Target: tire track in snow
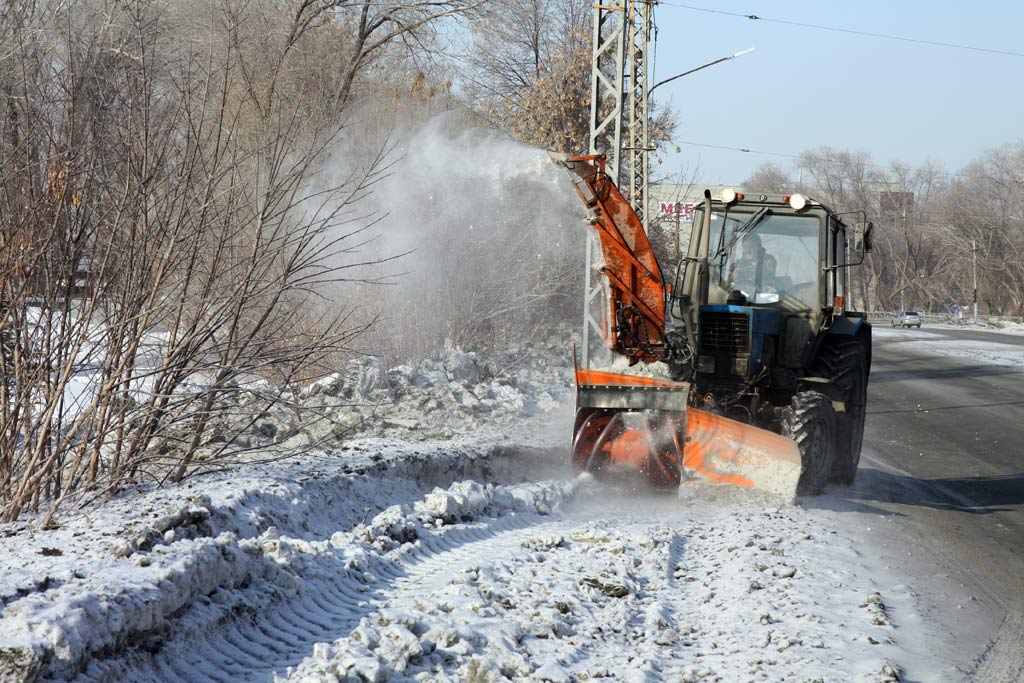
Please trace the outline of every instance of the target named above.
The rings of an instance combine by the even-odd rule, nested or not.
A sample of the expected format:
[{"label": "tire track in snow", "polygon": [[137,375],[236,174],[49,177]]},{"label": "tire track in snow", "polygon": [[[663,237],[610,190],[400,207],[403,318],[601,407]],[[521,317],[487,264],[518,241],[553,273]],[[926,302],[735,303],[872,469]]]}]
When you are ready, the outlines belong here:
[{"label": "tire track in snow", "polygon": [[525,519],[521,516],[496,519],[486,526],[486,532],[477,524],[454,530],[431,539],[426,546],[426,552],[417,549],[413,552],[419,561],[410,565],[406,574],[396,580],[393,587],[379,604],[384,605],[400,597],[426,596],[447,584],[452,574],[469,566],[474,566],[522,550],[522,541],[546,530],[565,529],[566,525],[562,520],[552,520],[548,517],[536,517]]},{"label": "tire track in snow", "polygon": [[[311,650],[315,643],[342,637],[371,606],[371,594],[361,592],[366,584],[357,574],[344,566],[343,558],[338,557],[328,565],[338,571],[334,582],[322,578],[306,579],[295,594],[271,596],[261,604],[240,604],[235,613],[220,618],[217,628],[203,627],[205,620],[197,613],[170,627],[177,630],[151,653],[135,651],[115,660],[92,660],[84,673],[76,680],[84,683],[117,681],[136,682],[184,681],[189,683],[204,681],[231,683],[238,681],[272,681],[275,673],[283,673],[287,667],[299,663]],[[190,623],[199,623],[192,633]]]},{"label": "tire track in snow", "polygon": [[[332,642],[350,633],[361,618],[387,605],[393,596],[392,584],[408,580],[409,571],[424,563],[440,562],[461,547],[482,543],[504,533],[531,526],[549,518],[537,513],[505,509],[496,517],[482,517],[476,521],[456,525],[384,555],[367,555],[364,569],[350,567],[350,554],[345,547],[359,541],[355,537],[338,539],[341,549],[333,549],[330,541],[309,542],[281,537],[277,543],[292,544],[316,554],[315,575],[303,574],[302,567],[296,572],[294,593],[276,595],[265,604],[241,603],[230,617],[222,618],[219,628],[202,628],[190,633],[189,622],[207,626],[212,619],[203,613],[210,604],[194,606],[178,626],[182,630],[161,644],[147,647],[155,652],[135,651],[115,660],[92,660],[83,674],[74,680],[80,683],[96,683],[116,681],[151,683],[180,681],[222,683],[273,681],[312,653],[316,644]],[[246,588],[241,598],[251,597],[252,588]]]},{"label": "tire track in snow", "polygon": [[506,518],[444,527],[408,555],[419,557],[375,599],[378,609],[365,617],[350,636],[314,652],[288,678],[295,681],[333,681],[344,675],[437,681],[493,680],[566,682],[596,679],[649,683],[707,680],[826,680],[840,667],[856,681],[894,681],[892,631],[883,601],[861,575],[855,550],[816,526],[804,510],[759,507],[756,503],[695,505],[665,498],[652,501],[601,496],[593,506],[580,499],[552,518],[519,527]]},{"label": "tire track in snow", "polygon": [[[395,577],[386,590],[373,598],[378,611],[412,609],[444,592],[447,587],[474,581],[473,574],[483,568],[502,567],[513,575],[524,567],[523,555],[539,555],[532,548],[539,546],[556,553],[568,538],[575,544],[612,544],[612,548],[604,554],[611,557],[613,565],[632,556],[616,546],[617,539],[637,533],[657,558],[638,579],[639,586],[630,597],[635,603],[628,611],[633,613],[618,626],[614,624],[622,612],[617,608],[605,619],[594,620],[598,631],[606,629],[613,639],[632,641],[637,650],[630,680],[645,681],[678,680],[670,670],[665,678],[660,672],[665,646],[645,630],[651,611],[666,615],[691,611],[685,592],[674,596],[668,590],[675,581],[675,568],[684,552],[683,538],[676,531],[656,526],[652,531],[650,520],[632,522],[614,518],[589,518],[587,514],[573,515],[569,508],[553,518],[515,515],[445,528],[408,550],[408,560],[403,562],[404,574]],[[558,653],[557,659],[568,669],[581,671],[606,669],[614,677],[609,658],[602,657],[603,647],[595,648],[593,639],[572,637],[558,631],[541,638],[550,639]],[[616,602],[592,597],[594,589],[579,584],[580,580],[597,574],[592,567],[590,572],[575,573],[561,590],[573,602],[592,602],[591,607],[600,612],[600,603]],[[549,666],[545,675],[559,678],[554,666]],[[614,535],[606,537],[602,530],[606,527],[615,527]],[[680,663],[674,670],[686,673],[685,663]],[[656,534],[663,537],[659,543],[653,540]],[[666,617],[665,629],[672,617]]]}]

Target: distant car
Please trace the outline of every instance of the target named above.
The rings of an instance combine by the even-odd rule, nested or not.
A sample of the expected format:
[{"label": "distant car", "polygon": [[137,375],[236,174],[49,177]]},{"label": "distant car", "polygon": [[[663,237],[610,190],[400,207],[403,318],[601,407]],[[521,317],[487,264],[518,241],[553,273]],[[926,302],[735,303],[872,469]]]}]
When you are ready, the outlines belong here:
[{"label": "distant car", "polygon": [[897,313],[896,313],[892,321],[892,326],[895,327],[899,326],[904,328],[911,327],[921,328],[921,316],[915,311],[902,311]]}]

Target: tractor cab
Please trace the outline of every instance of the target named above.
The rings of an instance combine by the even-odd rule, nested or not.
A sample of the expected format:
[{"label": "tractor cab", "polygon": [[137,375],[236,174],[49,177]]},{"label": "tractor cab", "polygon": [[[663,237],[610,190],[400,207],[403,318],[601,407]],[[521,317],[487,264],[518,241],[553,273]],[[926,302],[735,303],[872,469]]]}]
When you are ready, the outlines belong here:
[{"label": "tractor cab", "polygon": [[802,195],[746,195],[726,188],[718,199],[710,199],[695,210],[688,259],[682,266],[702,270],[701,276],[688,279],[680,272],[672,312],[678,321],[688,314],[695,331],[694,379],[703,392],[726,399],[744,387],[774,375],[772,385],[786,387],[787,394],[814,357],[821,335],[835,325],[849,327],[852,323],[843,316],[847,293],[847,266],[859,264],[870,241],[870,224],[860,223],[852,229],[828,206]]},{"label": "tractor cab", "polygon": [[[709,252],[709,303],[723,304],[738,301],[751,305],[770,305],[786,311],[811,311],[834,305],[836,297],[845,298],[849,229],[838,214],[819,202],[800,195],[756,195],[752,197],[726,189],[720,199],[711,201]],[[705,206],[700,206],[694,213],[695,227],[704,221]],[[860,254],[851,254],[858,263],[862,248]],[[691,243],[691,251],[699,245]]]}]

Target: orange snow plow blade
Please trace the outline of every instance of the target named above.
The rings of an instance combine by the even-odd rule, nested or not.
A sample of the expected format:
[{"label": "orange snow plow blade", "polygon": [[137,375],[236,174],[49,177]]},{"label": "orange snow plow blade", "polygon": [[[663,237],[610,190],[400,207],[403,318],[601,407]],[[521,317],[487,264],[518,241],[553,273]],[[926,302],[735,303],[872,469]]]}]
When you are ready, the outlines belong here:
[{"label": "orange snow plow blade", "polygon": [[755,488],[790,499],[795,497],[801,473],[801,457],[797,445],[793,440],[770,431],[690,407],[687,418],[686,445],[683,456],[683,469],[698,480],[714,484],[729,484]]},{"label": "orange snow plow blade", "polygon": [[762,490],[790,500],[795,497],[801,470],[800,454],[795,441],[772,432],[688,406],[690,384],[576,368],[577,404],[572,456],[574,465],[603,479],[615,479],[622,470],[636,471],[651,485],[660,489],[693,484],[725,484]]}]

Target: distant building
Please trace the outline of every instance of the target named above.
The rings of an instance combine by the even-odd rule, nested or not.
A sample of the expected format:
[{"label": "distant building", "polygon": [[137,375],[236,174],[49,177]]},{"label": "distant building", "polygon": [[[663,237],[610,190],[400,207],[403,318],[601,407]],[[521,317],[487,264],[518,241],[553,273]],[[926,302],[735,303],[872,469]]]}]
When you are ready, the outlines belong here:
[{"label": "distant building", "polygon": [[685,255],[689,242],[689,236],[695,208],[704,200],[704,190],[710,190],[714,198],[718,197],[722,189],[729,187],[742,191],[738,186],[691,184],[666,184],[651,185],[649,191],[649,210],[651,217],[651,240],[662,266],[675,263],[677,243],[679,255]]},{"label": "distant building", "polygon": [[[704,189],[710,189],[713,197],[717,197],[726,186],[718,185],[684,184],[658,184],[650,186],[649,197],[650,205],[649,209],[652,213],[652,220],[663,221],[669,220],[673,221],[678,220],[683,221],[692,220],[694,207],[703,200]],[[742,191],[740,187],[730,186],[738,191]]]}]

